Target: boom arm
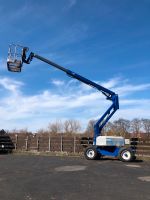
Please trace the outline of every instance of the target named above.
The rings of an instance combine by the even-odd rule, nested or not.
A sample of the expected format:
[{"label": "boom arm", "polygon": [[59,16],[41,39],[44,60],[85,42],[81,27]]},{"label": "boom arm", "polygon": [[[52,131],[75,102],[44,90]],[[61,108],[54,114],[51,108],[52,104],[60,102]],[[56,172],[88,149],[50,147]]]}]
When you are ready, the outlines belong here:
[{"label": "boom arm", "polygon": [[[100,135],[103,128],[108,121],[116,111],[118,108],[119,110],[119,104],[118,95],[116,94],[112,91],[82,76],[57,64],[47,59],[36,54],[32,52],[29,55],[27,59],[26,57],[26,53],[28,50],[28,48],[24,47],[22,53],[22,64],[24,63],[28,64],[32,61],[33,57],[38,59],[60,70],[64,72],[69,76],[78,80],[90,86],[95,88],[101,92],[105,95],[107,100],[111,100],[112,102],[112,104],[95,124],[94,127],[94,139],[93,143],[95,146],[96,142],[96,137]],[[20,69],[22,67],[21,65]],[[10,68],[9,70],[11,71]],[[21,69],[20,70],[21,72]]]}]

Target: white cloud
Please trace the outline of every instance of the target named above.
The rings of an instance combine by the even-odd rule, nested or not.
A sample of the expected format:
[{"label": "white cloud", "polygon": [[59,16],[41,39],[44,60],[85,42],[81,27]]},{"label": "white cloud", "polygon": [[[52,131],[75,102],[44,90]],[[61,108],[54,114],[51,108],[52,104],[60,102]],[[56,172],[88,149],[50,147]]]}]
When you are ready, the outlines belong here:
[{"label": "white cloud", "polygon": [[14,94],[16,94],[20,92],[20,87],[24,84],[22,82],[16,81],[12,79],[10,79],[6,77],[2,78],[1,76],[0,78],[0,86],[7,90],[8,90]]},{"label": "white cloud", "polygon": [[150,84],[148,83],[149,84],[145,84],[135,85],[128,84],[121,86],[117,87],[116,90],[121,95],[128,95],[130,93],[141,91],[150,89]]},{"label": "white cloud", "polygon": [[67,2],[64,7],[63,10],[66,11],[70,10],[72,7],[76,5],[77,1],[78,0],[67,0]]},{"label": "white cloud", "polygon": [[105,87],[110,89],[116,86],[117,84],[118,86],[118,83],[122,80],[120,79],[122,78],[119,77],[111,79],[106,82],[99,83]]},{"label": "white cloud", "polygon": [[150,114],[148,108],[147,110],[146,106],[149,106],[149,104],[146,104],[145,107],[144,107],[140,106],[138,109],[138,106],[134,108],[122,109],[120,109],[117,113],[117,114],[116,116],[115,114],[113,119],[124,118],[130,120],[132,120],[134,118],[148,118],[148,119],[150,118]]},{"label": "white cloud", "polygon": [[[28,96],[22,91],[22,87],[26,87],[24,83],[5,77],[1,77],[0,82],[0,92],[4,94],[1,95],[0,104],[0,126],[5,129],[22,128],[29,128],[29,130],[36,130],[40,128],[46,128],[48,124],[51,120],[69,118],[75,118],[79,120],[84,124],[88,122],[89,119],[100,117],[100,115],[104,113],[111,103],[111,102],[105,100],[105,97],[98,92],[93,89],[88,89],[81,84],[74,80],[71,80],[67,83],[63,81],[59,80],[52,80],[52,83],[57,86],[55,91],[44,90],[39,94],[35,94]],[[130,119],[136,117],[150,117],[149,111],[150,99],[140,99],[141,95],[138,96],[138,98],[132,98],[131,94],[140,91],[140,92],[148,89],[150,85],[148,84],[143,84],[134,86],[130,84],[130,88],[127,83],[122,86],[121,84],[125,81],[119,78],[115,78],[110,80],[103,85],[113,87],[114,92],[118,92],[119,87],[120,105],[120,110],[114,115],[113,119],[121,117]],[[58,85],[60,89],[63,84],[61,93],[58,89]],[[120,96],[125,91],[126,95]]]},{"label": "white cloud", "polygon": [[60,80],[52,80],[52,82],[51,80],[52,84],[57,85],[55,86],[60,86],[64,85],[64,81]]}]

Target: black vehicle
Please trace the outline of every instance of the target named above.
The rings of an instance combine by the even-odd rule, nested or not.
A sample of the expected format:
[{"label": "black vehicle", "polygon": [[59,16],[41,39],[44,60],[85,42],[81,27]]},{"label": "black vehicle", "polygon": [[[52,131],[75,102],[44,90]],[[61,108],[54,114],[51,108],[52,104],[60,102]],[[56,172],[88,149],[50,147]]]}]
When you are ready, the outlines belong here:
[{"label": "black vehicle", "polygon": [[14,148],[14,145],[9,135],[10,134],[7,134],[3,129],[1,130],[0,131],[0,153],[11,153]]}]

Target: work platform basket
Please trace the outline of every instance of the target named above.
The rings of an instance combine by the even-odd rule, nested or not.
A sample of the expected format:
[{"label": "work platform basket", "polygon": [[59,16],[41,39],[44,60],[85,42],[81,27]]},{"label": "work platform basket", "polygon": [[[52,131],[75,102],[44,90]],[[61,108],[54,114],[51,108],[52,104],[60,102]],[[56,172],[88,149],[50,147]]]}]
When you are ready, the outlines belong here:
[{"label": "work platform basket", "polygon": [[19,45],[12,44],[10,45],[9,46],[7,61],[7,67],[9,71],[14,72],[21,72],[21,69],[23,64],[22,59],[23,51],[23,47]]}]

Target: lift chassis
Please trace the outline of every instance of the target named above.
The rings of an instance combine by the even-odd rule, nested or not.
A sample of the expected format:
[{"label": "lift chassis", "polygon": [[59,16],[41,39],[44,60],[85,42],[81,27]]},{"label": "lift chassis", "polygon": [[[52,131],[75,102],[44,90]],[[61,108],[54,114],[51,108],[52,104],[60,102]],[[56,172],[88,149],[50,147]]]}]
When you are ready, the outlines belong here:
[{"label": "lift chassis", "polygon": [[127,162],[131,161],[135,159],[134,151],[130,148],[126,148],[125,145],[125,140],[123,137],[111,136],[101,136],[101,133],[103,128],[119,107],[119,104],[118,95],[112,91],[86,78],[74,72],[55,63],[43,57],[32,52],[31,51],[27,58],[27,53],[29,49],[27,47],[23,47],[18,45],[13,44],[9,46],[9,48],[7,62],[7,67],[9,71],[14,72],[21,72],[22,67],[23,63],[30,64],[33,58],[37,58],[37,59],[50,65],[66,73],[68,76],[78,80],[85,84],[86,84],[96,89],[106,96],[106,99],[111,101],[112,103],[111,105],[102,116],[98,119],[94,125],[94,130],[93,145],[85,149],[84,156],[85,154],[86,159],[91,160],[92,160],[105,156],[111,156]]}]

